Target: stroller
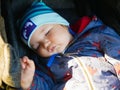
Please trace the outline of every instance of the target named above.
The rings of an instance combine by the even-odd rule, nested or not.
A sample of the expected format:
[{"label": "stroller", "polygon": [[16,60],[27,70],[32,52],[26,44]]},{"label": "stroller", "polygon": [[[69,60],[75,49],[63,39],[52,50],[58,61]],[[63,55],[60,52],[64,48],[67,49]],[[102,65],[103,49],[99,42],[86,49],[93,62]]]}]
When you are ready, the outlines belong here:
[{"label": "stroller", "polygon": [[[118,0],[43,0],[46,4],[50,6],[51,8],[57,12],[71,23],[73,23],[79,19],[80,17],[85,16],[91,16],[94,14],[101,18],[106,25],[108,25],[116,30],[116,32],[120,34],[120,14],[120,1]],[[19,58],[25,55],[26,55],[32,59],[34,55],[37,55],[29,49],[26,45],[24,45],[20,38],[18,29],[16,25],[18,19],[21,18],[24,13],[25,10],[31,5],[34,0],[1,0],[1,14],[4,19],[5,23],[5,30],[7,37],[7,43],[9,43],[13,48],[14,46],[14,51],[17,52],[17,57]],[[16,89],[20,88],[18,86],[6,84],[4,81],[1,87],[3,88],[0,88],[4,90],[8,89],[9,90]],[[41,59],[41,69],[44,71],[42,72],[47,72],[47,71],[44,67],[44,63]],[[36,57],[42,59],[38,56]],[[35,1],[39,1],[41,0],[37,0]],[[18,70],[13,70],[16,71]]]}]

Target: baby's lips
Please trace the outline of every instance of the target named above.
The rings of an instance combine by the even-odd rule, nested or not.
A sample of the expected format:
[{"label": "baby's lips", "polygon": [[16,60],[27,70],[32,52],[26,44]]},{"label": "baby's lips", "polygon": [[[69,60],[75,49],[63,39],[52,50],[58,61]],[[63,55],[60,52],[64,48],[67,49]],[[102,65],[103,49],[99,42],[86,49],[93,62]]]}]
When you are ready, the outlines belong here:
[{"label": "baby's lips", "polygon": [[57,46],[53,46],[49,48],[48,51],[50,52],[54,52],[55,51],[55,47]]}]

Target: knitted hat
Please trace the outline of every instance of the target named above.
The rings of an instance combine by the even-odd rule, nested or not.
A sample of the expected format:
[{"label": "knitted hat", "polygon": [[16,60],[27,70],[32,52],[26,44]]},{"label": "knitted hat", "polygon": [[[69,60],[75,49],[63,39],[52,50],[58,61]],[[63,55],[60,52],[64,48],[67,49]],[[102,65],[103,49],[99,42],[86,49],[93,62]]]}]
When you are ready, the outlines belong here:
[{"label": "knitted hat", "polygon": [[26,44],[30,47],[31,47],[30,44],[30,40],[33,33],[41,26],[45,24],[60,24],[68,26],[69,24],[66,20],[57,13],[55,12],[49,7],[44,3],[42,2],[35,2],[37,3],[33,3],[32,5],[28,10],[24,16],[21,20],[20,23],[21,21],[20,30],[22,40],[26,43],[24,44]]}]

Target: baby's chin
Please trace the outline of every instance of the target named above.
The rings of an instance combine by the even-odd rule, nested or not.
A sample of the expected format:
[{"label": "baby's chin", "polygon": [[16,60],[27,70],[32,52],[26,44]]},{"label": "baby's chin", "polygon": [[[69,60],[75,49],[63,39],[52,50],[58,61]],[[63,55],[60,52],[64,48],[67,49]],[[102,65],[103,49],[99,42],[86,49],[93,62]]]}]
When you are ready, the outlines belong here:
[{"label": "baby's chin", "polygon": [[48,58],[53,55],[58,54],[57,52],[55,53],[50,53],[44,54],[40,54],[41,57]]}]

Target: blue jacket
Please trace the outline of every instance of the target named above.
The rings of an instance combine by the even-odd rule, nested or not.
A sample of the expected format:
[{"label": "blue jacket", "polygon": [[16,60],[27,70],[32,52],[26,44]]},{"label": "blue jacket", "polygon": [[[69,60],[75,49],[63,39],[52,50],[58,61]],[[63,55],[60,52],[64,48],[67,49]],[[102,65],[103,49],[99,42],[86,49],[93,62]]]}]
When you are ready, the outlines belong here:
[{"label": "blue jacket", "polygon": [[[97,19],[93,19],[82,32],[76,35],[75,34],[74,40],[70,46],[66,48],[65,52],[63,54],[55,55],[50,59],[47,64],[49,67],[49,68],[53,75],[54,79],[56,82],[56,84],[52,86],[51,90],[64,90],[62,89],[69,90],[119,90],[120,88],[120,36],[111,28],[103,24],[101,20]],[[37,90],[35,89],[41,90],[48,90],[49,87],[45,88],[46,84],[48,86],[50,86],[50,84],[51,80],[46,83],[42,83],[40,77],[35,76],[35,78],[33,82],[34,83],[36,84],[35,87],[31,87],[32,89],[30,90]],[[44,78],[43,81],[45,80]]]}]

